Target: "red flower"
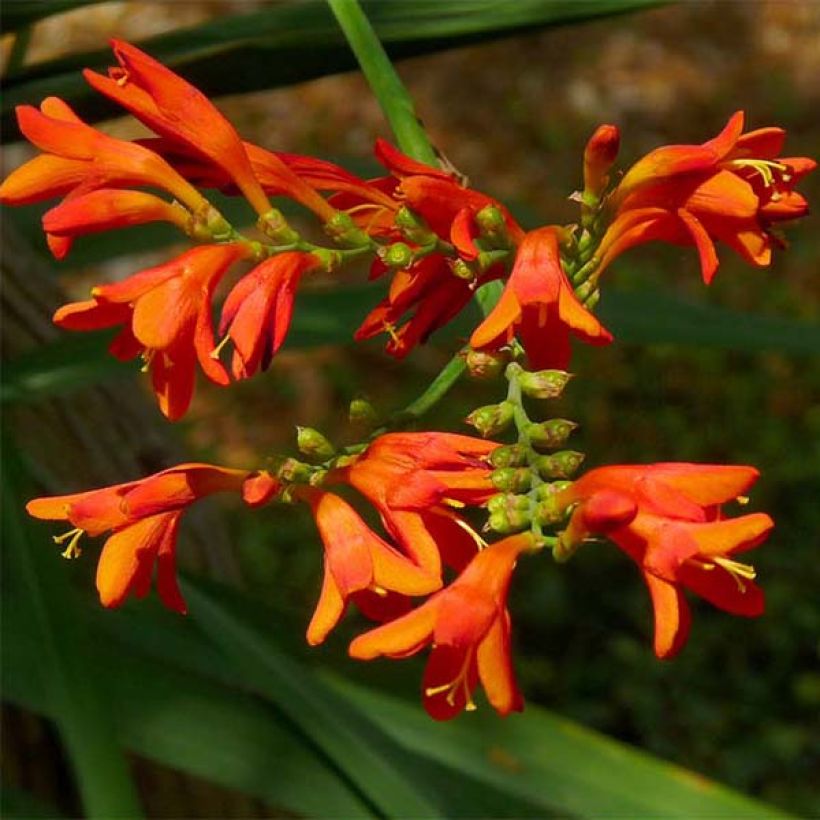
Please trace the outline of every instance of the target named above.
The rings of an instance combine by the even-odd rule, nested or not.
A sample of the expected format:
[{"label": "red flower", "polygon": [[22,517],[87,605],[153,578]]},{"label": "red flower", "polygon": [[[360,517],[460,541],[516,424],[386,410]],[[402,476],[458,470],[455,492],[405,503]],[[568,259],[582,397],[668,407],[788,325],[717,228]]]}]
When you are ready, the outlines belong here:
[{"label": "red flower", "polygon": [[806,200],[793,189],[800,179],[816,167],[816,162],[807,158],[780,158],[786,131],[772,126],[743,134],[744,114],[740,111],[734,114],[720,134],[701,145],[671,145],[656,149],[641,159],[629,170],[613,193],[611,201],[616,207],[616,217],[604,236],[598,252],[602,271],[618,254],[635,245],[654,239],[698,248],[704,281],[709,284],[719,264],[713,241],[719,240],[729,245],[752,265],[763,266],[770,264],[772,245],[783,243],[770,232],[772,224],[805,215],[808,209]]},{"label": "red flower", "polygon": [[388,620],[405,611],[409,606],[406,596],[426,595],[440,587],[439,579],[430,575],[403,556],[370,529],[353,508],[337,495],[307,487],[299,487],[297,495],[310,504],[325,548],[324,577],[320,598],[307,632],[307,640],[312,645],[321,644],[342,617],[348,601],[352,599],[367,616],[380,621]]},{"label": "red flower", "polygon": [[756,547],[766,538],[774,524],[768,515],[758,513],[722,520],[720,505],[743,496],[759,475],[752,467],[664,463],[652,465],[630,465],[598,468],[587,473],[561,494],[558,504],[577,504],[569,525],[561,537],[561,545],[571,548],[593,532],[607,535],[638,564],[651,595],[655,617],[655,654],[660,658],[671,658],[683,647],[689,634],[690,612],[682,591],[686,587],[720,608],[737,615],[758,616],[764,611],[763,591],[754,583],[754,567],[733,560],[733,554]]},{"label": "red flower", "polygon": [[145,270],[117,283],[94,287],[91,300],[62,306],[55,314],[54,321],[61,327],[73,330],[90,330],[125,325],[111,347],[111,353],[125,361],[142,354],[146,361],[161,411],[171,420],[177,420],[187,411],[193,393],[197,358],[205,374],[217,384],[228,384],[228,376],[221,364],[210,356],[215,345],[211,316],[212,295],[218,282],[231,265],[246,254],[246,246],[236,243],[195,247],[167,263]]},{"label": "red flower", "polygon": [[97,570],[97,587],[102,605],[109,607],[119,606],[130,593],[143,598],[150,589],[155,564],[157,569],[157,587],[161,600],[168,607],[184,614],[186,607],[177,585],[175,553],[179,521],[184,509],[196,500],[217,492],[243,492],[247,481],[257,497],[248,500],[255,504],[260,496],[260,481],[268,484],[267,498],[276,490],[276,481],[265,473],[229,469],[206,464],[182,464],[140,480],[81,493],[35,499],[26,504],[29,514],[39,519],[68,521],[76,528],[54,540],[58,543],[70,542],[63,556],[74,557],[80,554],[79,539],[85,534],[95,536],[111,531],[101,553]]},{"label": "red flower", "polygon": [[232,179],[255,210],[262,216],[272,208],[254,174],[240,137],[231,124],[200,91],[160,63],[132,45],[116,39],[110,42],[120,66],[109,70],[108,78],[86,68],[84,77],[93,88],[121,105],[152,130],[186,152],[205,158],[221,169]]},{"label": "red flower", "polygon": [[266,368],[285,340],[291,321],[297,287],[303,275],[320,264],[319,260],[309,253],[285,252],[264,261],[241,279],[230,292],[223,306],[219,333],[232,341],[235,347],[232,364],[233,376],[238,379],[248,378],[261,368]]},{"label": "red flower", "polygon": [[566,368],[570,358],[570,333],[588,343],[599,345],[610,343],[612,336],[578,300],[561,266],[556,228],[545,227],[527,233],[518,249],[513,268],[500,300],[492,311],[472,334],[470,344],[475,349],[497,349],[510,341],[518,333],[533,368]]},{"label": "red flower", "polygon": [[496,543],[480,551],[451,585],[408,614],[359,636],[351,643],[349,651],[353,658],[368,660],[383,655],[400,658],[415,654],[428,644],[433,646],[423,679],[423,696],[425,708],[434,719],[445,720],[453,718],[464,709],[475,709],[471,695],[480,679],[492,706],[502,715],[523,709],[523,700],[515,680],[510,653],[510,620],[506,602],[511,575],[519,555],[532,548],[532,536],[519,533]]},{"label": "red flower", "polygon": [[379,511],[387,529],[409,555],[430,575],[440,578],[442,561],[460,570],[475,553],[480,539],[452,510],[468,504],[481,504],[497,492],[490,479],[491,469],[485,459],[498,444],[461,435],[441,433],[390,433],[378,437],[351,465],[334,470],[330,478],[347,482],[365,496]]}]

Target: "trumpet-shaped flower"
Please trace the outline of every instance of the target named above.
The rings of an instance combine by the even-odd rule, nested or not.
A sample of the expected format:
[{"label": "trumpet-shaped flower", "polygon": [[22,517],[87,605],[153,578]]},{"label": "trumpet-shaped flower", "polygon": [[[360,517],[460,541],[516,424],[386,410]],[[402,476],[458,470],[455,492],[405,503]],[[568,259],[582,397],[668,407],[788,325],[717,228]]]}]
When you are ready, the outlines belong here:
[{"label": "trumpet-shaped flower", "polygon": [[197,500],[217,492],[243,492],[246,484],[257,494],[248,498],[249,503],[254,504],[259,497],[260,481],[268,483],[267,498],[275,491],[276,481],[266,474],[224,468],[212,465],[192,463],[179,465],[140,480],[91,491],[61,496],[38,498],[27,503],[28,513],[38,519],[67,521],[75,528],[54,540],[59,544],[68,543],[64,556],[75,557],[80,553],[79,541],[84,534],[94,536],[110,532],[99,559],[96,581],[101,603],[107,607],[118,607],[130,593],[142,598],[149,592],[155,565],[157,588],[161,599],[167,607],[185,613],[186,607],[177,584],[175,551],[180,517],[184,509]]},{"label": "trumpet-shaped flower", "polygon": [[743,134],[744,115],[741,110],[732,116],[721,133],[701,145],[671,145],[656,149],[641,159],[629,170],[613,193],[610,203],[615,207],[615,218],[602,239],[598,252],[601,271],[618,255],[634,245],[653,240],[696,246],[699,254],[703,279],[708,285],[717,270],[718,260],[714,245],[716,240],[729,244],[745,261],[757,266],[770,265],[772,246],[783,243],[770,230],[773,224],[805,215],[808,209],[806,201],[793,187],[817,165],[808,158],[780,158],[786,131],[773,127],[759,129]]},{"label": "trumpet-shaped flower", "polygon": [[241,140],[233,126],[200,91],[166,67],[129,43],[116,39],[111,42],[118,66],[109,70],[108,78],[86,68],[83,75],[91,86],[129,111],[149,128],[186,152],[205,158],[220,168],[232,179],[255,210],[263,217],[271,207],[254,173]]},{"label": "trumpet-shaped flower", "polygon": [[320,598],[307,631],[307,640],[312,646],[322,643],[341,618],[349,600],[353,600],[367,616],[380,621],[389,620],[408,608],[407,596],[425,595],[439,588],[439,578],[430,575],[398,552],[369,528],[351,505],[335,494],[301,486],[296,495],[310,504],[325,549],[324,578]]},{"label": "trumpet-shaped flower", "polygon": [[497,492],[490,478],[491,468],[485,459],[498,445],[492,442],[461,435],[429,432],[425,433],[391,433],[380,436],[350,464],[332,471],[330,478],[348,483],[368,499],[380,513],[386,528],[408,554],[430,575],[440,578],[442,561],[458,569],[462,568],[483,542],[454,511],[464,506],[481,504]]},{"label": "trumpet-shaped flower", "polygon": [[125,325],[111,347],[111,353],[125,361],[142,354],[151,373],[153,388],[163,415],[177,421],[186,411],[192,398],[197,360],[208,377],[217,384],[228,384],[228,376],[221,364],[210,355],[215,346],[211,313],[212,296],[218,282],[231,265],[247,253],[246,247],[240,243],[197,246],[171,261],[135,274],[120,282],[94,287],[91,300],[65,305],[55,313],[54,320],[60,327],[73,330],[89,330]]},{"label": "trumpet-shaped flower", "polygon": [[513,570],[520,554],[533,548],[531,534],[518,534],[493,544],[479,552],[451,585],[435,594],[418,608],[403,616],[357,637],[350,645],[349,652],[352,657],[365,661],[380,656],[402,658],[415,654],[430,643],[432,650],[423,679],[423,702],[428,713],[437,720],[451,719],[465,709],[475,709],[471,695],[480,679],[490,703],[501,715],[523,709],[523,700],[515,680],[510,653],[510,618],[505,604]]},{"label": "trumpet-shaped flower", "polygon": [[570,334],[575,335],[587,343],[601,345],[609,343],[613,337],[577,298],[561,266],[556,228],[546,227],[528,233],[519,246],[512,271],[498,304],[472,334],[470,344],[475,349],[497,349],[510,341],[518,333],[533,367],[566,369],[570,358]]},{"label": "trumpet-shaped flower", "polygon": [[687,641],[691,614],[682,590],[687,588],[729,613],[747,616],[759,616],[764,610],[763,592],[755,582],[754,567],[734,560],[734,554],[754,548],[764,541],[774,524],[768,515],[757,513],[730,519],[721,518],[721,505],[736,498],[745,501],[744,494],[758,477],[757,471],[750,467],[666,463],[662,464],[605,467],[592,470],[560,494],[558,504],[577,504],[561,541],[563,547],[577,544],[590,534],[605,534],[637,563],[651,595],[655,619],[654,651],[659,658],[673,657]]},{"label": "trumpet-shaped flower", "polygon": [[219,332],[234,343],[232,370],[235,379],[248,378],[260,369],[266,369],[284,341],[290,326],[296,292],[302,275],[321,264],[313,254],[297,252],[286,252],[265,260],[242,278],[233,288],[223,306]]}]

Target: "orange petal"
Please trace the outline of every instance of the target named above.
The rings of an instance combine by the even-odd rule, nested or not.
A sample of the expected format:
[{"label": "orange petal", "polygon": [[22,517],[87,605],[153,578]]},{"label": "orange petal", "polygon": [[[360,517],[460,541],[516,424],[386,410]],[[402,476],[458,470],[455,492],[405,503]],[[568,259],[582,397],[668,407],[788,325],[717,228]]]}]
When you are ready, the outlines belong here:
[{"label": "orange petal", "polygon": [[703,555],[712,556],[722,556],[754,548],[766,539],[774,525],[772,518],[765,513],[754,513],[743,516],[695,525],[690,525],[690,531],[697,543],[699,552]]},{"label": "orange petal", "polygon": [[705,284],[710,284],[717,270],[719,263],[714,243],[702,225],[694,216],[684,209],[680,209],[676,212],[689,232],[697,248],[700,260],[702,275]]},{"label": "orange petal", "polygon": [[506,715],[513,711],[521,711],[523,707],[523,699],[516,683],[511,660],[510,637],[510,615],[506,611],[495,620],[486,636],[479,645],[477,655],[478,673],[490,704],[502,715]]},{"label": "orange petal", "polygon": [[645,572],[643,576],[649,589],[653,606],[655,623],[654,650],[657,657],[663,659],[674,657],[687,641],[691,620],[690,610],[682,593],[676,586]]},{"label": "orange petal", "polygon": [[369,631],[355,638],[350,645],[349,652],[351,657],[362,660],[369,660],[382,655],[401,657],[416,653],[431,639],[437,615],[438,607],[436,599],[432,598],[418,608],[396,620]]},{"label": "orange petal", "polygon": [[345,604],[339,589],[326,562],[325,567],[323,583],[320,597],[306,633],[307,641],[312,647],[323,643],[327,636],[340,620],[344,612]]}]

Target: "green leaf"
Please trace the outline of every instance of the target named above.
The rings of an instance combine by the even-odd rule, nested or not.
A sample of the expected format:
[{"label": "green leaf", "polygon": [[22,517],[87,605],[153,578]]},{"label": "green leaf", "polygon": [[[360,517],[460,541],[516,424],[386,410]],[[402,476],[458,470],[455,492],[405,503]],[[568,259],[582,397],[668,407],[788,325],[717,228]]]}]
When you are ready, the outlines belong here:
[{"label": "green leaf", "polygon": [[107,0],[7,0],[3,9],[3,27],[6,32],[15,32],[40,20],[50,16],[74,10],[89,5],[105,2]]},{"label": "green leaf", "polygon": [[[21,460],[9,442],[5,439],[2,504],[4,558],[7,564],[3,579],[6,585],[13,577],[15,587],[20,589],[13,612],[22,616],[25,627],[38,649],[36,666],[31,675],[32,683],[38,681],[74,768],[85,811],[91,817],[140,817],[141,812],[125,759],[117,742],[111,718],[113,713],[95,679],[88,676],[91,649],[76,617],[76,605],[65,570],[55,558],[56,548],[44,534],[41,539],[30,536],[39,529],[20,519],[27,492]],[[10,615],[7,587],[3,595],[4,623]]]},{"label": "green leaf", "polygon": [[186,584],[185,591],[191,613],[206,635],[217,644],[238,674],[252,686],[278,706],[327,756],[371,804],[376,812],[391,816],[439,817],[442,812],[427,798],[422,784],[414,784],[408,773],[401,768],[399,754],[390,754],[390,745],[368,719],[340,703],[336,696],[278,648],[267,635],[229,611],[216,600],[196,587]]},{"label": "green leaf", "polygon": [[[95,651],[85,674],[107,690],[111,713],[116,715],[119,742],[138,755],[266,801],[269,805],[312,816],[369,816],[367,808],[304,739],[273,708],[236,687],[230,688],[172,664],[160,663],[129,646],[124,646],[108,633],[95,632]],[[55,716],[37,670],[40,660],[38,644],[15,608],[9,608],[3,627],[4,698],[33,711]],[[149,618],[131,618],[135,631],[148,631],[149,642],[168,640],[163,630],[167,625]],[[174,649],[185,643],[177,634],[186,630],[177,616],[170,623]],[[214,662],[201,643],[197,645],[203,663]],[[100,619],[92,619],[92,624],[99,627]]]},{"label": "green leaf", "polygon": [[774,808],[752,800],[682,768],[662,762],[529,704],[523,714],[501,719],[487,707],[445,724],[433,724],[421,709],[390,696],[370,690],[328,674],[323,678],[353,706],[366,707],[378,725],[405,748],[485,783],[496,785],[514,796],[532,801],[544,811],[587,817],[613,816],[667,818],[770,818],[787,816]]},{"label": "green leaf", "polygon": [[704,302],[685,301],[676,296],[658,291],[629,292],[607,289],[602,296],[599,313],[603,321],[620,341],[632,343],[661,343],[685,346],[705,346],[748,352],[775,351],[795,355],[817,355],[820,351],[820,325],[800,322],[785,318],[738,312]]},{"label": "green leaf", "polygon": [[[142,47],[211,95],[243,92],[283,86],[355,68],[357,63],[324,0],[307,0],[271,5],[257,12],[228,16],[191,28],[179,30],[140,42]],[[362,5],[392,60],[547,27],[656,6],[657,0],[517,0],[513,3],[500,3],[495,0],[416,0],[406,3],[369,0]],[[103,49],[31,65],[3,81],[2,125],[8,141],[17,132],[12,109],[21,103],[35,104],[48,95],[61,96],[87,118],[94,120],[115,115],[115,109],[87,87],[79,72],[85,66],[104,71],[112,62],[111,50]]]}]

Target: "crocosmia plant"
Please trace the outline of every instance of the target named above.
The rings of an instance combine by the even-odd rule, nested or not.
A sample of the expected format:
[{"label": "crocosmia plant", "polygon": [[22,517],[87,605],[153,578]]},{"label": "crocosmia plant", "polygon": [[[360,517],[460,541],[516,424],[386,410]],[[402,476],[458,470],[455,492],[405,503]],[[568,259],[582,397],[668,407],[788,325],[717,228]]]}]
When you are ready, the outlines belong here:
[{"label": "crocosmia plant", "polygon": [[[382,338],[387,356],[404,359],[477,299],[484,313],[452,360],[413,408],[382,420],[364,399],[350,406],[361,439],[340,448],[315,428],[299,427],[295,451],[239,469],[189,462],[117,485],[28,501],[29,515],[55,522],[63,557],[78,558],[89,539],[102,538],[95,580],[104,607],[155,591],[168,609],[187,613],[176,570],[177,538],[187,508],[213,493],[235,493],[252,514],[268,504],[305,505],[317,528],[315,561],[325,569],[313,613],[304,612],[307,643],[321,645],[352,608],[373,623],[349,644],[350,657],[363,661],[427,654],[420,699],[432,719],[449,720],[477,707],[477,690],[501,716],[524,708],[526,694],[516,680],[509,601],[515,596],[515,577],[540,561],[566,562],[593,540],[635,564],[654,613],[654,654],[665,660],[683,650],[690,633],[689,596],[699,596],[733,616],[758,617],[765,611],[763,587],[746,553],[763,545],[775,525],[751,500],[759,473],[755,466],[674,462],[606,465],[583,471],[584,454],[571,447],[576,421],[550,416],[550,403],[572,388],[573,350],[580,345],[604,346],[617,341],[595,312],[613,261],[646,243],[670,243],[690,251],[692,274],[712,283],[725,253],[761,269],[773,265],[785,244],[780,230],[808,211],[799,182],[817,166],[811,158],[789,156],[783,128],[757,124],[754,113],[727,112],[726,126],[700,143],[659,146],[626,168],[618,164],[621,134],[614,124],[601,124],[577,157],[581,189],[571,195],[578,215],[572,224],[523,225],[505,203],[470,186],[449,164],[436,162],[423,138],[378,139],[373,150],[381,175],[366,180],[329,161],[286,153],[246,141],[206,95],[134,44],[115,39],[109,73],[84,72],[87,84],[145,125],[154,136],[127,142],[88,125],[58,96],[16,108],[18,128],[40,153],[8,175],[0,191],[5,206],[54,201],[41,220],[46,242],[58,260],[87,235],[157,221],[171,223],[189,242],[181,254],[115,282],[98,282],[85,299],[59,307],[53,322],[70,333],[117,328],[110,355],[122,360],[140,359],[162,414],[172,423],[186,417],[199,373],[222,390],[266,371],[288,336],[303,281],[366,261],[384,296],[350,333],[355,340]],[[428,429],[422,414],[463,374],[505,389],[467,415],[463,429]],[[212,202],[212,190],[244,199],[256,223],[251,231],[239,231]],[[308,240],[271,202],[288,199],[312,215],[323,241]]]}]

